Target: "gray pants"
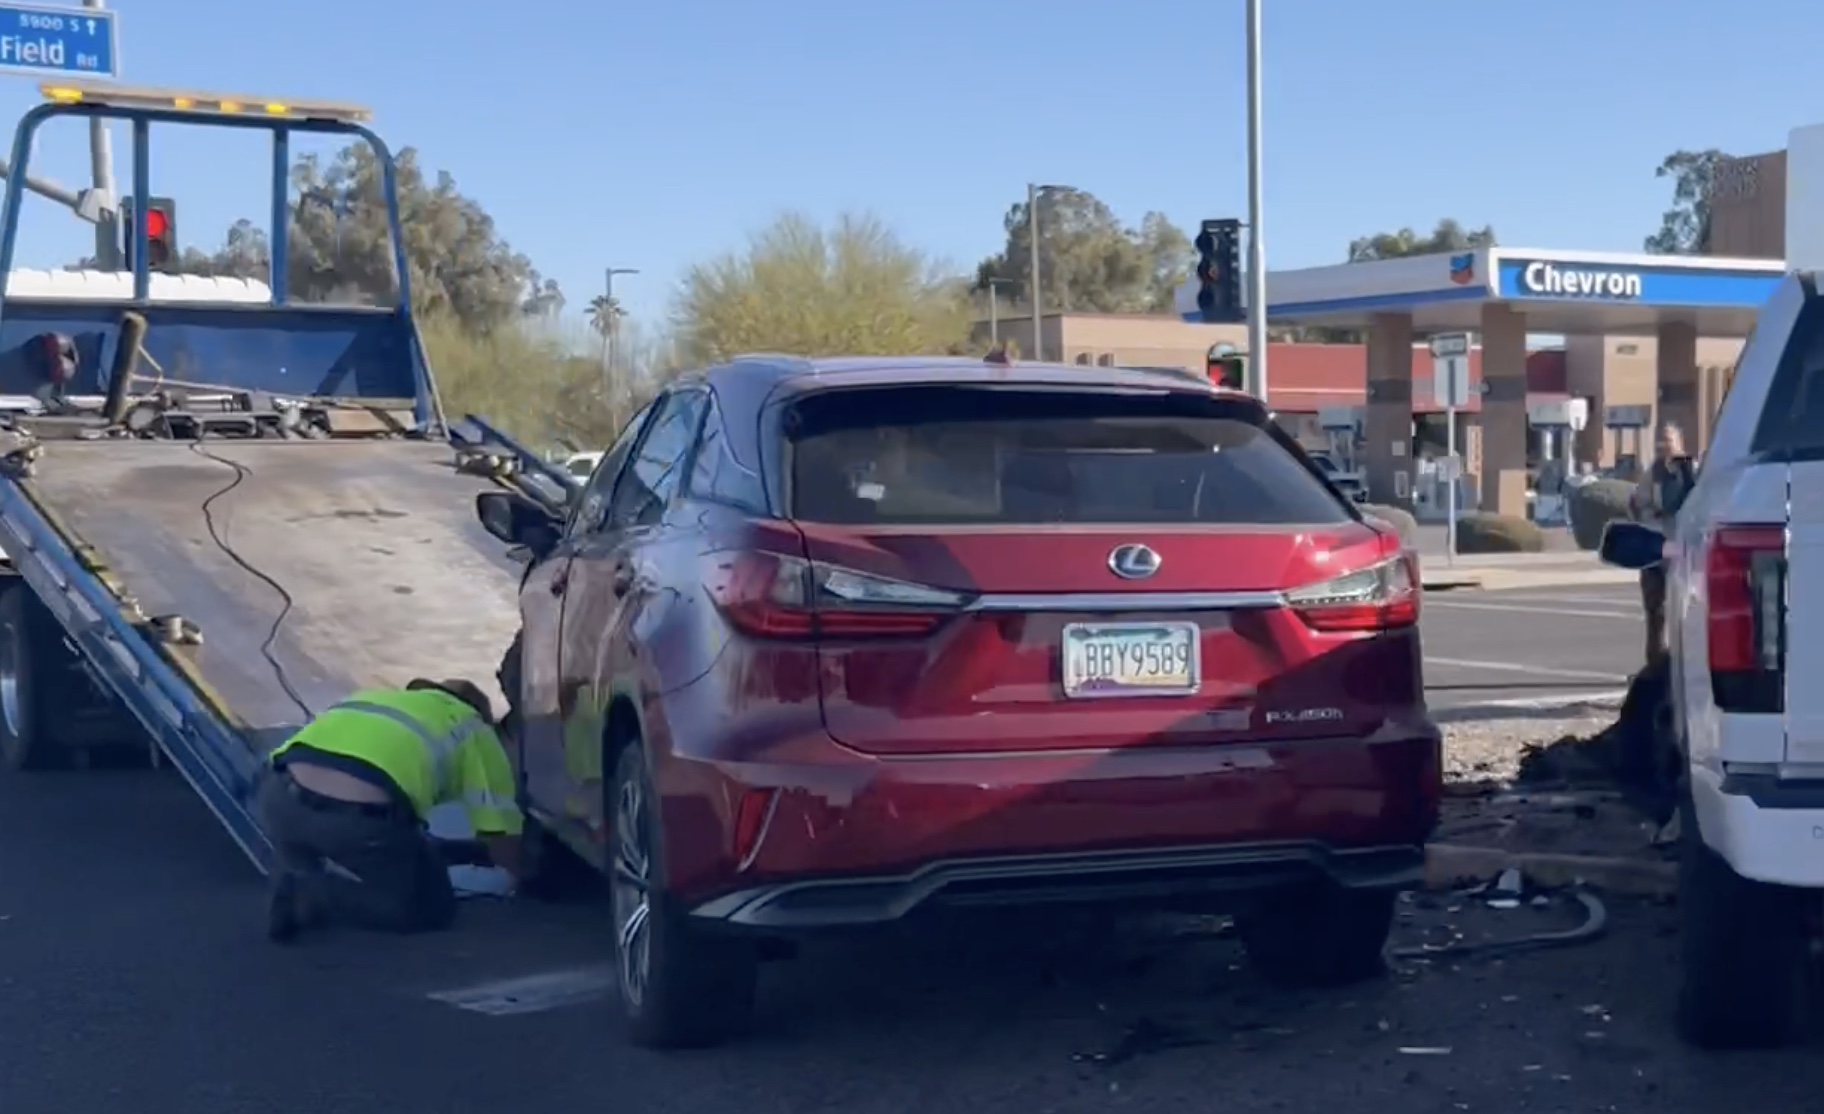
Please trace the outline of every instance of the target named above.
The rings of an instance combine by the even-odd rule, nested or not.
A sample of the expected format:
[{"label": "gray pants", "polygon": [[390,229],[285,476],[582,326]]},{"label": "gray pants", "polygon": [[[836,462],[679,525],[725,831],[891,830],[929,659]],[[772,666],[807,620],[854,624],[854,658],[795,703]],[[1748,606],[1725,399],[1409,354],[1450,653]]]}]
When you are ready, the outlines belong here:
[{"label": "gray pants", "polygon": [[[268,771],[259,787],[256,805],[262,826],[275,847],[275,871],[284,870],[296,877],[300,895],[317,920],[397,933],[436,931],[449,927],[455,918],[457,901],[444,862],[416,817],[399,808],[338,802],[301,788],[281,771]],[[324,868],[327,859],[355,876],[354,880]]]}]

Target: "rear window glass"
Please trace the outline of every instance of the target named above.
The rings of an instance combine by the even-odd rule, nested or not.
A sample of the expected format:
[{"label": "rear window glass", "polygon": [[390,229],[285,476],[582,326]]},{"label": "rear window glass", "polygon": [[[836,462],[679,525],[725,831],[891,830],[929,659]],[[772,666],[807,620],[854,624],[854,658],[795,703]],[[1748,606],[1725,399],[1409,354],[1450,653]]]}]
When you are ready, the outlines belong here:
[{"label": "rear window glass", "polygon": [[1335,524],[1353,519],[1348,509],[1276,436],[1256,424],[1263,416],[1257,405],[1188,394],[1055,392],[957,387],[916,387],[838,391],[812,395],[797,404],[788,425],[791,442],[792,515],[801,520],[845,525],[1094,524]]},{"label": "rear window glass", "polygon": [[1759,346],[1784,343],[1752,441],[1752,451],[1778,458],[1818,458],[1824,455],[1824,300],[1808,289],[1804,304],[1790,330],[1755,328],[1735,366],[1737,371],[1751,359],[1760,358]]}]

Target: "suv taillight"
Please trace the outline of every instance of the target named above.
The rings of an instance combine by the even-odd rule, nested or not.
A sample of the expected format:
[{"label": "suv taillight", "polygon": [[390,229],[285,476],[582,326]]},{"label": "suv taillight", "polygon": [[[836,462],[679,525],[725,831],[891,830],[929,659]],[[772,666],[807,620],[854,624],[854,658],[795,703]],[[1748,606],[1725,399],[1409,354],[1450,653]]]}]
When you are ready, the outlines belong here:
[{"label": "suv taillight", "polygon": [[1776,714],[1782,711],[1785,640],[1785,528],[1780,525],[1730,525],[1718,526],[1706,541],[1704,567],[1708,607],[1708,655],[1714,701],[1721,712]]},{"label": "suv taillight", "polygon": [[831,638],[847,640],[919,636],[928,634],[957,613],[971,599],[968,595],[820,563],[815,565],[802,558],[759,550],[710,554],[705,581],[711,597],[733,627],[753,637],[787,639]]},{"label": "suv taillight", "polygon": [[1328,632],[1373,632],[1409,627],[1417,623],[1419,615],[1419,578],[1415,558],[1407,552],[1369,567],[1333,579],[1285,592],[1287,603],[1311,629]]}]

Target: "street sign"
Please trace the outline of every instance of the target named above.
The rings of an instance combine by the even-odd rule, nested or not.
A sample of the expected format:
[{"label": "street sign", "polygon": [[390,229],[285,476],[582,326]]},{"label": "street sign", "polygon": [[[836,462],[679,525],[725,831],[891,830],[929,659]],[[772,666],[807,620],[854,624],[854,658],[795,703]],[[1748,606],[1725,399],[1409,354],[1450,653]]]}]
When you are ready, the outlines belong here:
[{"label": "street sign", "polygon": [[1446,562],[1454,566],[1456,547],[1458,492],[1461,463],[1457,451],[1456,412],[1467,405],[1471,396],[1470,367],[1471,337],[1467,332],[1434,335],[1429,343],[1433,359],[1435,399],[1438,405],[1446,410],[1446,457],[1442,470],[1447,492]]},{"label": "street sign", "polygon": [[1434,386],[1437,405],[1447,409],[1460,409],[1466,407],[1471,396],[1469,377],[1469,362],[1467,356],[1452,356],[1434,359]]},{"label": "street sign", "polygon": [[0,3],[0,71],[45,76],[115,79],[119,77],[119,65],[117,13],[107,10]]},{"label": "street sign", "polygon": [[1455,333],[1451,334],[1442,334],[1432,337],[1430,341],[1430,350],[1434,358],[1444,358],[1456,356],[1467,356],[1471,349],[1470,336],[1466,333]]}]

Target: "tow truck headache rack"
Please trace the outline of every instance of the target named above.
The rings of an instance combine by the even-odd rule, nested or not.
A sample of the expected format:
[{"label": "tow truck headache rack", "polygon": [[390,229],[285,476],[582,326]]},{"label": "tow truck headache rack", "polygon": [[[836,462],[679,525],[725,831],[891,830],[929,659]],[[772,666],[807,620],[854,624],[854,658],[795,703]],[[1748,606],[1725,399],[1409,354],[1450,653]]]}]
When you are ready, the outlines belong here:
[{"label": "tow truck headache rack", "polygon": [[[128,120],[134,131],[133,271],[10,284],[1,306],[0,541],[12,568],[0,584],[0,759],[17,771],[83,763],[102,753],[170,759],[257,867],[266,868],[271,849],[249,807],[265,754],[311,715],[360,686],[401,683],[413,676],[468,677],[491,688],[495,666],[518,624],[515,567],[473,519],[473,494],[502,485],[560,507],[575,487],[561,471],[480,418],[447,421],[412,313],[390,154],[357,106],[148,89],[52,84],[16,130],[0,228],[0,274],[10,274],[34,132],[52,117],[97,116]],[[272,134],[274,227],[287,228],[289,141],[294,132],[331,133],[367,142],[378,156],[395,253],[398,299],[391,307],[318,307],[287,302],[285,235],[273,236],[268,283],[234,280],[235,291],[147,271],[148,134],[155,123],[211,124]]]}]

